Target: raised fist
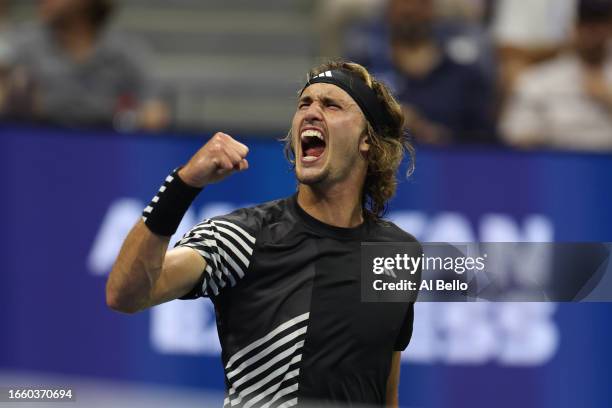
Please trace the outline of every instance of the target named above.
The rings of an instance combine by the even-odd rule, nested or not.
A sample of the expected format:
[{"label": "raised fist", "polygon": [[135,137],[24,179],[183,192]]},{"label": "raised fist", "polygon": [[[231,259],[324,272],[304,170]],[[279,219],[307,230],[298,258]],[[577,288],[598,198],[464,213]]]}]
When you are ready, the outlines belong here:
[{"label": "raised fist", "polygon": [[186,183],[192,186],[201,188],[208,184],[215,183],[235,172],[245,170],[249,167],[246,158],[249,150],[247,146],[237,141],[230,136],[224,133],[218,132],[199,150],[179,172],[180,178]]}]

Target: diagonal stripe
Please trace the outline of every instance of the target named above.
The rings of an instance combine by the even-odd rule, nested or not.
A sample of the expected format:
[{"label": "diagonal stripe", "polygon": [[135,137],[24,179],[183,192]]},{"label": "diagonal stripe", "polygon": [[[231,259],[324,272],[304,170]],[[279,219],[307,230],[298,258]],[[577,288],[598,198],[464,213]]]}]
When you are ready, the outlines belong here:
[{"label": "diagonal stripe", "polygon": [[[222,271],[216,268],[213,269],[213,266],[220,262],[220,258],[219,254],[212,252],[207,252],[200,248],[196,244],[188,242],[182,246],[184,246],[192,249],[195,251],[206,260],[206,265],[205,270],[211,278],[215,276],[221,284],[221,288],[225,286],[225,282],[222,275]],[[216,259],[219,258],[219,261]]]},{"label": "diagonal stripe", "polygon": [[[240,278],[244,278],[244,272],[243,270],[225,250],[217,245],[216,241],[207,239],[204,239],[202,236],[202,239],[196,242],[191,244],[193,248],[203,251],[205,250],[202,248],[216,249],[221,256],[234,270]],[[248,261],[244,266],[248,267],[249,263]]]},{"label": "diagonal stripe", "polygon": [[212,290],[215,296],[218,295],[219,291],[218,287],[212,279],[209,279],[208,281],[208,285]]},{"label": "diagonal stripe", "polygon": [[[253,251],[252,247],[245,243],[244,240],[232,231],[226,228],[225,228],[218,226],[216,228],[217,230],[226,234],[230,236],[236,240],[244,249],[251,256]],[[214,221],[212,225],[215,225]]]},{"label": "diagonal stripe", "polygon": [[210,277],[209,276],[205,276],[202,283],[201,288],[202,295],[205,297],[210,297],[209,291],[208,290],[209,286],[208,282],[210,279]]},{"label": "diagonal stripe", "polygon": [[[231,287],[235,286],[236,282],[235,278],[234,277],[227,268],[224,264],[221,264],[223,275],[229,278]],[[225,287],[225,281],[223,281],[219,270],[216,270],[215,276],[224,283],[223,287]],[[206,269],[211,275],[213,272],[212,266],[207,263],[207,267]],[[210,260],[212,260],[208,257],[210,256],[208,253],[204,252],[201,254],[206,258]]]},{"label": "diagonal stripe", "polygon": [[[225,287],[225,282],[222,277],[222,271],[225,276],[230,276],[230,280],[233,281],[234,280],[229,273],[224,265],[221,260],[221,255],[215,252],[208,252],[201,249],[188,244],[188,246],[195,250],[203,257],[208,260],[205,270],[212,276],[213,271],[219,281],[222,282],[222,287]],[[213,266],[219,264],[222,268],[213,268]]]},{"label": "diagonal stripe", "polygon": [[265,336],[248,345],[234,354],[229,360],[225,368],[229,370],[234,362],[242,357],[252,350],[258,347],[278,334],[288,328],[309,318],[309,312],[303,314],[291,319],[280,325]]},{"label": "diagonal stripe", "polygon": [[[206,259],[206,266],[205,271],[210,279],[215,278],[220,282],[221,289],[225,287],[227,282],[223,277],[229,278],[231,287],[236,286],[236,280],[233,275],[222,261],[220,253],[214,252],[214,248],[208,246],[198,245],[197,243],[187,242],[180,245],[193,249],[200,255]],[[206,291],[203,285],[203,293],[207,292]],[[222,251],[222,249],[218,248],[217,249]]]},{"label": "diagonal stripe", "polygon": [[[209,288],[215,296],[224,288],[229,281],[231,287],[235,286],[238,279],[243,278],[250,264],[249,256],[252,255],[255,238],[238,226],[230,222],[220,220],[214,222],[210,219],[206,219],[191,229],[188,234],[178,241],[175,246],[186,246],[195,250],[207,260],[207,266],[205,270],[208,276],[204,283],[202,292],[206,294]],[[145,214],[149,213],[154,209],[148,206]],[[144,214],[142,220],[147,221]]]},{"label": "diagonal stripe", "polygon": [[257,390],[275,378],[283,374],[286,374],[281,380],[267,389],[263,392],[259,392],[250,400],[245,404],[243,408],[247,408],[259,401],[267,395],[277,390],[284,380],[296,377],[299,373],[299,368],[289,372],[287,372],[289,367],[297,362],[301,361],[301,355],[297,355],[290,362],[274,371],[266,377],[255,384],[239,392],[239,397],[231,401],[231,405],[236,405],[242,402],[243,398]]},{"label": "diagonal stripe", "polygon": [[255,238],[243,229],[241,228],[237,225],[233,223],[221,220],[214,220],[215,223],[219,223],[222,224],[227,225],[233,228],[243,235],[244,237],[252,243],[255,244],[256,240]]},{"label": "diagonal stripe", "polygon": [[[214,247],[220,248],[217,241],[220,241],[229,250],[231,254],[238,258],[246,268],[248,268],[250,261],[243,255],[242,251],[238,250],[232,243],[220,234],[216,232],[209,230],[202,230],[194,233],[194,238],[198,238],[202,240],[200,241]],[[213,239],[207,239],[202,235],[206,235]]]},{"label": "diagonal stripe", "polygon": [[233,382],[233,387],[236,388],[242,384],[255,377],[269,368],[278,362],[293,354],[304,345],[304,339],[289,348],[280,353],[265,363],[258,367],[254,370],[250,371],[243,376],[239,379]]},{"label": "diagonal stripe", "polygon": [[230,379],[241,372],[246,368],[272,352],[273,351],[283,345],[303,334],[307,332],[307,326],[305,326],[278,340],[257,354],[241,363],[238,368],[227,374],[227,378]]},{"label": "diagonal stripe", "polygon": [[278,408],[286,408],[297,405],[298,399],[296,398],[293,399],[288,401],[277,407]]},{"label": "diagonal stripe", "polygon": [[[214,237],[225,244],[228,249],[230,249],[232,254],[242,261],[243,265],[247,266],[248,268],[249,262],[249,261],[238,248],[235,247],[233,243],[228,240],[221,234],[215,232]],[[253,252],[251,250],[249,254]]]},{"label": "diagonal stripe", "polygon": [[210,223],[211,220],[207,218],[208,219],[205,219],[193,227],[188,233],[189,234],[191,234],[199,231],[200,230],[204,229],[206,225]]},{"label": "diagonal stripe", "polygon": [[243,408],[248,408],[255,404],[259,402],[264,398],[273,393],[277,391],[284,382],[288,380],[298,376],[300,369],[298,368],[285,374],[285,376],[278,382],[268,387],[264,392],[258,392],[253,398],[249,400],[244,404]]},{"label": "diagonal stripe", "polygon": [[[223,288],[226,286],[226,282],[222,278],[215,276],[217,275],[213,275],[213,270],[208,264],[205,269],[205,271],[208,275],[210,281],[215,283],[219,288]],[[217,281],[213,278],[217,277]]]},{"label": "diagonal stripe", "polygon": [[[297,391],[299,386],[300,385],[296,383],[281,390],[277,392],[271,400],[265,404],[260,407],[261,408],[269,408],[270,405],[282,397]],[[295,400],[296,400],[297,403],[297,397]]]}]

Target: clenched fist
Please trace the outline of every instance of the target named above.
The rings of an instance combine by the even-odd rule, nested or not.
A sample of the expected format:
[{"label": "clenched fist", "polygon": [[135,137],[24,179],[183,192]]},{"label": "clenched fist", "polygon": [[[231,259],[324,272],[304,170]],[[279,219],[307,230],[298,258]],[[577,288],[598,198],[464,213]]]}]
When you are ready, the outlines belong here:
[{"label": "clenched fist", "polygon": [[179,172],[180,178],[186,183],[192,186],[200,188],[208,184],[217,182],[235,172],[245,170],[249,167],[246,158],[249,150],[247,146],[237,141],[230,136],[224,133],[218,132],[199,150]]}]

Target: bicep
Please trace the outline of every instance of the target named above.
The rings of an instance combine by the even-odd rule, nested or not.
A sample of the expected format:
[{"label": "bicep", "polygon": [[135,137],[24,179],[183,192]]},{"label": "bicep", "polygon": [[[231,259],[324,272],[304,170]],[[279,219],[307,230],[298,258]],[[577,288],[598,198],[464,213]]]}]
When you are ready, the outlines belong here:
[{"label": "bicep", "polygon": [[386,399],[386,407],[398,407],[398,392],[400,371],[401,361],[401,352],[395,351],[392,356],[391,363],[391,367],[388,378],[387,382]]},{"label": "bicep", "polygon": [[188,247],[178,247],[171,250],[166,253],[161,273],[153,288],[150,306],[154,306],[165,302],[179,298],[189,292],[200,280],[206,266],[206,262],[202,256],[193,249]]}]

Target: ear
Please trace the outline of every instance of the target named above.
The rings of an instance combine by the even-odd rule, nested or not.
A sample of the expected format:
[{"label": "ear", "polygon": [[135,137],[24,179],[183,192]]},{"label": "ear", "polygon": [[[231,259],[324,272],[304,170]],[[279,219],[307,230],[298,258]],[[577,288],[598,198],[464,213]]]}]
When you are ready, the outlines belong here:
[{"label": "ear", "polygon": [[360,137],[359,146],[359,151],[364,154],[368,152],[370,148],[370,138],[369,133],[366,129],[362,134]]}]

